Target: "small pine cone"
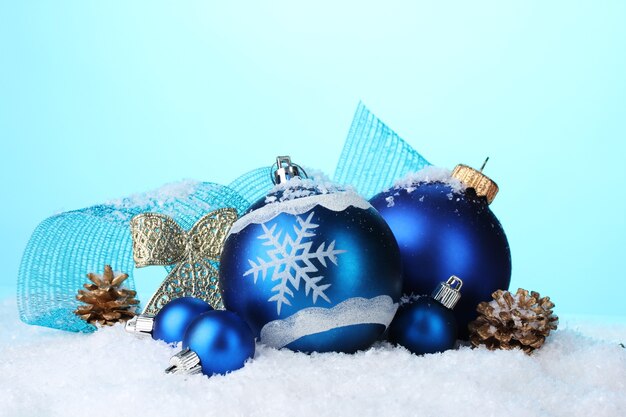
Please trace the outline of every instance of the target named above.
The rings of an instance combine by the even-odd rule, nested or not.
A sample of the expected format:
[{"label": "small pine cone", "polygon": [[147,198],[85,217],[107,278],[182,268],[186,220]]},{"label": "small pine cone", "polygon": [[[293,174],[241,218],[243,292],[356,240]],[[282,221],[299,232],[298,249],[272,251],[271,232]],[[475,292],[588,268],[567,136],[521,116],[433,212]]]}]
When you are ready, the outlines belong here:
[{"label": "small pine cone", "polygon": [[480,303],[477,308],[478,318],[469,325],[471,343],[477,347],[482,344],[491,350],[521,348],[528,354],[541,347],[551,330],[556,330],[558,323],[558,317],[553,314],[554,303],[551,302],[549,297],[540,297],[539,293],[534,291],[530,293],[526,290],[520,288],[513,296],[509,291],[497,290],[492,295],[493,301]]},{"label": "small pine cone", "polygon": [[106,265],[104,269],[103,275],[92,273],[86,275],[92,283],[84,284],[85,290],[79,290],[76,298],[86,304],[78,307],[74,313],[89,323],[93,324],[108,325],[112,325],[118,322],[128,320],[136,315],[135,310],[139,301],[135,299],[136,291],[126,289],[120,287],[124,280],[128,278],[128,274],[114,274],[110,265]]}]

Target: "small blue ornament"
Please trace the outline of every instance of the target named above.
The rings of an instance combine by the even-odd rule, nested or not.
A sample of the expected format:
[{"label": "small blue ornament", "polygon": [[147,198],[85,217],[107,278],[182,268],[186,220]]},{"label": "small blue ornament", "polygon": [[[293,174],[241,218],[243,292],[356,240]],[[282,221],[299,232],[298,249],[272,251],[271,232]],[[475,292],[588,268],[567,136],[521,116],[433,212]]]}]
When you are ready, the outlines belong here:
[{"label": "small blue ornament", "polygon": [[441,352],[453,348],[457,339],[457,324],[452,310],[460,297],[460,289],[463,283],[458,277],[453,276],[445,283],[441,283],[432,296],[421,296],[417,300],[401,305],[389,328],[388,338],[390,342],[404,346],[413,353],[420,355],[423,354]]},{"label": "small blue ornament", "polygon": [[508,289],[511,275],[511,257],[509,245],[504,231],[500,223],[488,206],[497,191],[497,185],[482,173],[460,164],[451,175],[447,170],[445,179],[441,169],[427,168],[415,174],[414,178],[408,178],[407,182],[373,197],[370,201],[389,225],[397,240],[402,257],[404,281],[403,290],[405,294],[426,294],[440,282],[452,275],[463,276],[464,295],[454,312],[459,328],[459,338],[466,339],[468,335],[467,325],[477,317],[476,308],[479,303],[491,299],[491,294],[498,289]]},{"label": "small blue ornament", "polygon": [[154,318],[154,325],[152,333],[152,337],[156,340],[162,340],[168,343],[176,343],[182,341],[186,330],[190,323],[198,316],[209,311],[213,310],[209,304],[202,300],[191,297],[181,297],[166,304]]},{"label": "small blue ornament", "polygon": [[225,308],[241,315],[261,342],[269,346],[308,352],[354,352],[368,347],[379,338],[393,318],[401,292],[400,254],[391,230],[375,209],[362,197],[326,181],[300,178],[289,161],[287,167],[281,167],[284,161],[278,163],[276,178],[277,185],[267,197],[253,205],[252,210],[234,224],[225,243],[220,262],[220,282]]},{"label": "small blue ornament", "polygon": [[222,310],[208,312],[196,317],[188,327],[183,340],[183,350],[172,357],[170,361],[171,366],[165,372],[189,374],[202,373],[208,376],[216,374],[224,374],[242,368],[247,360],[253,357],[255,352],[255,343],[253,334],[247,324],[234,313]]},{"label": "small blue ornament", "polygon": [[127,322],[126,329],[129,332],[139,334],[150,334],[154,340],[162,340],[168,343],[177,343],[182,341],[186,330],[190,323],[197,317],[202,314],[213,310],[211,306],[203,300],[192,297],[181,297],[171,301],[162,308],[156,316],[142,315],[137,316]]}]

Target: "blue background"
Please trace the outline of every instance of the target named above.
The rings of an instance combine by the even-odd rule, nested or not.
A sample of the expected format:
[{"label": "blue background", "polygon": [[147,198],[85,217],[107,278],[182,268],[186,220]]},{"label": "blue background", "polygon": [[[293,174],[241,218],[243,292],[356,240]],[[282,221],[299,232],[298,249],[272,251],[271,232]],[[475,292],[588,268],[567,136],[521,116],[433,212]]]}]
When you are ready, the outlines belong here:
[{"label": "blue background", "polygon": [[299,162],[332,174],[359,99],[434,164],[451,168],[458,162],[479,166],[487,155],[492,156],[486,171],[502,188],[492,207],[507,231],[513,255],[513,288],[520,286],[553,296],[558,313],[625,315],[626,199],[623,192],[626,125],[626,3],[621,1],[427,2],[318,2],[306,4],[284,1],[269,4],[230,2],[166,2],[0,1],[0,121],[2,201],[0,208],[1,297],[13,296],[21,252],[37,222],[56,212],[83,207],[187,178],[227,183],[246,170],[271,163],[277,154],[289,154]]}]

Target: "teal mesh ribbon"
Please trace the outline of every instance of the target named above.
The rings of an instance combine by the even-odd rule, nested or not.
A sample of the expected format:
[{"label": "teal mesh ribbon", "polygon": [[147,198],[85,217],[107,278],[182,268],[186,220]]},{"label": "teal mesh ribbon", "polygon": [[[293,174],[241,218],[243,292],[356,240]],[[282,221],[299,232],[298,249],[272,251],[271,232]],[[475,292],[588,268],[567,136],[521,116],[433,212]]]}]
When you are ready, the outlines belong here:
[{"label": "teal mesh ribbon", "polygon": [[[18,305],[21,319],[27,323],[72,331],[89,332],[96,329],[73,314],[79,303],[75,298],[77,291],[86,281],[85,275],[89,272],[99,273],[105,264],[110,264],[115,271],[121,271],[130,274],[124,285],[134,290],[132,242],[129,225],[130,219],[137,214],[148,212],[162,213],[171,217],[187,230],[201,217],[211,211],[225,207],[233,207],[242,215],[251,204],[267,194],[273,185],[271,179],[272,167],[256,169],[242,175],[226,187],[210,183],[197,183],[188,195],[171,198],[165,202],[156,198],[126,199],[114,205],[101,205],[64,213],[48,218],[38,225],[25,249],[18,277]],[[366,198],[370,198],[409,172],[417,171],[431,164],[367,109],[363,104],[359,103],[337,166],[334,181],[352,185]]]},{"label": "teal mesh ribbon", "polygon": [[274,185],[272,181],[273,170],[272,167],[265,167],[250,171],[242,175],[232,182],[230,183],[228,187],[236,192],[252,204],[268,194],[268,193]]},{"label": "teal mesh ribbon", "polygon": [[234,207],[241,215],[250,203],[234,191],[224,186],[208,183],[193,184],[191,194],[163,201],[156,198],[136,199],[126,199],[114,205],[101,205],[64,213],[48,218],[38,225],[28,243],[23,256],[18,277],[18,306],[21,318],[25,323],[78,332],[90,332],[96,329],[72,313],[80,303],[75,298],[77,292],[87,280],[85,276],[88,272],[101,273],[105,264],[110,264],[114,271],[122,271],[129,274],[124,286],[134,289],[132,242],[129,225],[131,217],[142,212],[155,212],[169,215],[187,230],[204,214],[222,207]]},{"label": "teal mesh ribbon", "polygon": [[333,178],[337,183],[349,184],[355,187],[359,193],[368,199],[379,192],[392,186],[395,180],[399,179],[411,172],[418,171],[431,164],[392,130],[367,109],[363,103],[359,103],[355,114]]}]

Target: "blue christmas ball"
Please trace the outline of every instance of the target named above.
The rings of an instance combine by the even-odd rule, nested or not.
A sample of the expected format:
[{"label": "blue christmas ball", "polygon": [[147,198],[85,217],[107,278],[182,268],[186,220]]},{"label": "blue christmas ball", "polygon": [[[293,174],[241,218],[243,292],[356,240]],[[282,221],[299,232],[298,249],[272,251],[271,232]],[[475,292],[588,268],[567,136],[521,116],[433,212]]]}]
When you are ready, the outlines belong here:
[{"label": "blue christmas ball", "polygon": [[445,307],[439,302],[428,296],[424,296],[411,303],[404,304],[399,308],[395,318],[389,328],[388,337],[390,342],[404,346],[413,353],[420,355],[430,353],[441,352],[453,348],[457,339],[457,326],[453,311]]},{"label": "blue christmas ball", "polygon": [[207,312],[213,310],[211,306],[203,300],[191,297],[181,297],[171,301],[164,306],[154,318],[152,334],[153,339],[158,340],[162,340],[168,343],[177,343],[183,340],[183,337],[188,326],[199,315]]},{"label": "blue christmas ball", "polygon": [[466,340],[468,333],[467,326],[477,315],[476,308],[479,303],[490,299],[491,293],[498,289],[508,289],[511,275],[511,258],[509,245],[502,226],[491,210],[485,197],[478,196],[473,188],[462,190],[445,182],[428,182],[393,188],[375,196],[370,201],[388,223],[396,238],[401,251],[404,279],[403,290],[405,294],[426,295],[440,282],[453,275],[463,278],[464,288],[463,297],[453,311],[459,327],[459,337]]},{"label": "blue christmas ball", "polygon": [[234,313],[227,311],[217,311],[213,310],[200,315],[193,320],[187,329],[183,341],[183,349],[188,348],[199,356],[202,373],[208,376],[215,374],[224,374],[242,368],[247,360],[253,357],[255,352],[255,343],[253,334],[247,324]]},{"label": "blue christmas ball", "polygon": [[325,352],[329,351],[352,352],[369,347],[382,334],[393,318],[402,288],[400,254],[393,234],[384,220],[368,202],[353,192],[323,188],[313,183],[295,180],[297,187],[286,186],[271,194],[234,225],[225,243],[220,262],[220,283],[225,307],[241,316],[250,326],[254,334],[266,345],[307,352]]}]

